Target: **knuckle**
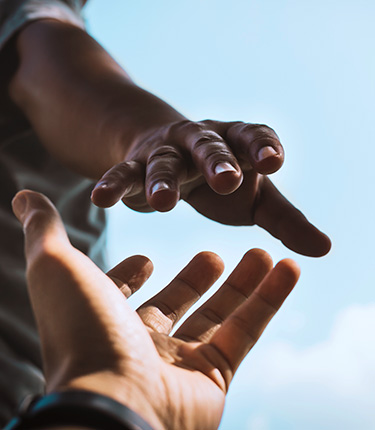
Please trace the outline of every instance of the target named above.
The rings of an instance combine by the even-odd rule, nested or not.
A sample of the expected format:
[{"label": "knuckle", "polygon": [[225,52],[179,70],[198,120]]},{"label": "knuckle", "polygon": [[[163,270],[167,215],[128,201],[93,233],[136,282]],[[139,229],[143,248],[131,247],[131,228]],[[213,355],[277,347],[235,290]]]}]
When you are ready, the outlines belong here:
[{"label": "knuckle", "polygon": [[214,129],[218,126],[222,124],[220,121],[210,119],[206,119],[198,122],[200,125],[206,128]]},{"label": "knuckle", "polygon": [[216,325],[221,325],[223,321],[223,317],[218,312],[211,308],[205,307],[200,311],[201,315],[208,320]]},{"label": "knuckle", "polygon": [[169,142],[174,142],[179,145],[183,148],[190,148],[196,139],[198,135],[199,135],[206,130],[206,126],[202,123],[185,120],[174,124],[170,127],[169,132],[167,138]]},{"label": "knuckle", "polygon": [[64,248],[61,243],[57,242],[54,237],[47,235],[35,244],[32,251],[29,255],[27,267],[27,276],[30,277],[41,274],[48,275],[48,273],[55,274],[60,272],[64,264],[64,257],[63,259]]},{"label": "knuckle", "polygon": [[248,133],[252,135],[252,139],[253,141],[263,139],[270,139],[274,140],[274,139],[278,140],[278,137],[274,130],[270,127],[266,125],[262,124],[245,124],[242,131],[243,133],[248,134]]},{"label": "knuckle", "polygon": [[210,164],[214,164],[219,161],[227,160],[230,161],[235,162],[235,158],[231,151],[223,140],[219,136],[212,132],[199,137],[192,148],[192,154],[194,159]]},{"label": "knuckle", "polygon": [[209,130],[205,130],[198,134],[194,140],[193,144],[192,145],[192,149],[193,151],[198,150],[203,147],[204,148],[206,148],[211,149],[213,146],[218,147],[225,147],[225,144],[223,140],[220,135],[219,136],[216,132]]},{"label": "knuckle", "polygon": [[149,156],[146,172],[146,188],[154,185],[158,182],[163,181],[169,183],[170,186],[186,175],[186,164],[179,150],[174,147],[165,145],[166,146],[161,146],[153,151]]},{"label": "knuckle", "polygon": [[244,126],[248,125],[252,125],[247,123],[246,123],[242,121],[231,121],[233,122],[228,122],[227,125],[229,131],[232,132],[235,130],[241,130]]},{"label": "knuckle", "polygon": [[124,177],[126,177],[130,175],[134,169],[134,166],[135,162],[127,161],[120,163],[111,168],[103,177],[104,178],[108,180],[109,179],[120,179]]},{"label": "knuckle", "polygon": [[218,163],[218,162],[229,161],[233,164],[237,164],[235,157],[232,154],[229,150],[221,150],[219,151],[215,151],[207,152],[205,156],[205,160],[208,165],[214,165]]},{"label": "knuckle", "polygon": [[244,139],[248,142],[249,140],[253,142],[257,140],[261,140],[265,139],[272,140],[279,140],[277,135],[275,131],[270,127],[264,124],[237,123],[231,127],[228,133],[229,138],[240,139]]},{"label": "knuckle", "polygon": [[173,124],[170,128],[170,135],[173,136],[184,135],[188,135],[194,133],[196,133],[202,130],[203,126],[201,123],[188,120],[184,120]]},{"label": "knuckle", "polygon": [[28,267],[41,267],[41,264],[44,268],[55,267],[64,261],[64,256],[69,250],[71,246],[67,239],[67,237],[60,220],[57,219],[58,215],[45,212],[43,209],[34,209],[31,215],[26,219],[24,224],[26,252],[28,264]]},{"label": "knuckle", "polygon": [[256,135],[260,137],[258,138],[267,138],[278,139],[278,137],[275,131],[270,127],[266,125],[260,124],[255,128]]},{"label": "knuckle", "polygon": [[148,165],[153,164],[161,161],[172,160],[179,160],[183,159],[179,151],[174,147],[168,145],[164,145],[157,148],[150,153],[148,160]]},{"label": "knuckle", "polygon": [[[31,213],[27,216],[24,222],[24,226],[23,226],[26,236],[26,237],[39,239],[42,233],[42,227],[47,223],[45,222],[50,222],[51,213],[46,213],[44,209],[33,209]],[[48,237],[48,235],[44,235],[43,238]]]},{"label": "knuckle", "polygon": [[135,161],[125,161],[121,163],[120,163],[116,166],[119,171],[125,174],[129,173],[136,169],[139,163],[138,163]]}]

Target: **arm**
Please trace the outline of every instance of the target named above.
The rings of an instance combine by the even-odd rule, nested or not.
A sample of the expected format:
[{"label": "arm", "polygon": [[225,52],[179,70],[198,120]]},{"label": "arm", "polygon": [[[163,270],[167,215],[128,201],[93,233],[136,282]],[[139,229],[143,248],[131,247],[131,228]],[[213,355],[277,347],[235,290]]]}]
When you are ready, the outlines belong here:
[{"label": "arm", "polygon": [[[184,322],[173,336],[169,335],[174,326],[189,308],[206,292],[222,273],[224,264],[216,254],[205,252],[197,255],[167,287],[140,307],[136,313],[130,309],[125,297],[140,287],[152,270],[146,258],[138,256],[119,265],[106,276],[85,256],[72,247],[69,242],[58,214],[50,202],[39,194],[23,190],[13,201],[14,212],[24,226],[29,292],[41,340],[47,391],[86,390],[108,396],[132,409],[157,429],[205,430],[216,429],[219,425],[228,388],[238,367],[293,288],[299,276],[299,269],[292,260],[282,260],[274,268],[270,256],[264,251],[257,249],[249,251],[217,292]],[[117,286],[110,278],[117,279]]]},{"label": "arm", "polygon": [[92,201],[99,206],[109,207],[121,199],[131,208],[141,211],[159,210],[164,211],[172,209],[181,197],[202,214],[218,222],[235,225],[260,225],[292,249],[305,255],[320,256],[328,252],[330,244],[329,238],[318,230],[273,187],[266,175],[280,169],[284,158],[283,149],[275,132],[267,126],[237,122],[228,123],[215,121],[191,122],[163,101],[137,86],[120,66],[83,30],[72,25],[51,20],[43,20],[30,24],[20,32],[15,43],[20,65],[10,82],[9,89],[12,100],[26,115],[47,150],[66,165],[84,175],[100,180],[93,192]]},{"label": "arm", "polygon": [[135,85],[126,73],[111,57],[108,53],[83,30],[72,25],[51,20],[42,20],[29,24],[17,37],[17,50],[19,58],[19,67],[10,84],[10,93],[13,100],[27,116],[38,135],[49,151],[71,168],[84,175],[97,179],[115,164],[124,160],[135,138],[150,127],[155,127],[183,119],[181,115],[161,100]]}]

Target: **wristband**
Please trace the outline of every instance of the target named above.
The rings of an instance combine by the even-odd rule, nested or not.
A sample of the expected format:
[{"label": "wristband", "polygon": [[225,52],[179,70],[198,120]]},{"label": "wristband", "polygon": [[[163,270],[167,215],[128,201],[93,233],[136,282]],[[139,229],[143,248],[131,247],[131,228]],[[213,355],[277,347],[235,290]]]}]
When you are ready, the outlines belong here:
[{"label": "wristband", "polygon": [[52,426],[62,426],[66,425],[87,427],[97,430],[153,430],[147,422],[132,410],[118,402],[106,396],[89,391],[74,390],[70,391],[58,392],[43,396],[30,396],[25,399],[18,411],[19,415],[11,420],[3,430],[31,430],[36,428]]}]

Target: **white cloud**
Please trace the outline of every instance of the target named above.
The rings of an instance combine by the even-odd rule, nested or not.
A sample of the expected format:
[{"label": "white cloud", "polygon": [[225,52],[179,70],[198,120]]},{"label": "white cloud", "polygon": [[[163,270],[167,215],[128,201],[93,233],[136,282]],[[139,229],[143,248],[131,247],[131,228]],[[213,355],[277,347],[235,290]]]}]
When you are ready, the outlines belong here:
[{"label": "white cloud", "polygon": [[332,329],[330,337],[325,341],[303,350],[286,343],[277,343],[269,347],[261,356],[259,365],[268,369],[265,373],[266,380],[262,380],[271,390],[289,386],[300,383],[301,381],[326,388],[337,394],[349,396],[356,396],[362,394],[374,394],[375,401],[375,304],[364,306],[352,306],[339,314]]},{"label": "white cloud", "polygon": [[280,342],[259,348],[249,360],[241,367],[239,377],[235,384],[234,391],[238,408],[245,415],[242,428],[256,429],[260,417],[268,430],[294,429],[313,430],[337,429],[344,430],[375,430],[375,303],[365,305],[353,305],[338,314],[329,336],[325,341],[302,350],[288,343]]},{"label": "white cloud", "polygon": [[267,418],[262,415],[256,414],[252,416],[251,416],[248,421],[247,423],[246,430],[269,430],[269,426]]}]

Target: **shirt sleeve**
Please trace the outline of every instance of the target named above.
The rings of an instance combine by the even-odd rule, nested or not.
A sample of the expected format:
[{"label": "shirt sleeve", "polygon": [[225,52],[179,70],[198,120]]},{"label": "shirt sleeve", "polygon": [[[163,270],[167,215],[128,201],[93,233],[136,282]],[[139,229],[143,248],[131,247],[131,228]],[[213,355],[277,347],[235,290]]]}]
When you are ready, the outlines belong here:
[{"label": "shirt sleeve", "polygon": [[78,27],[84,28],[84,22],[81,13],[82,8],[85,2],[84,0],[0,0],[0,50],[4,47],[7,41],[18,31],[29,22],[41,19],[46,19],[50,18],[69,23]]}]

